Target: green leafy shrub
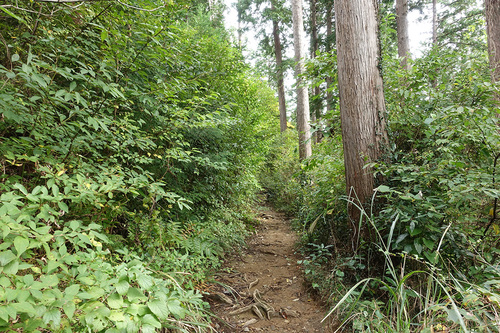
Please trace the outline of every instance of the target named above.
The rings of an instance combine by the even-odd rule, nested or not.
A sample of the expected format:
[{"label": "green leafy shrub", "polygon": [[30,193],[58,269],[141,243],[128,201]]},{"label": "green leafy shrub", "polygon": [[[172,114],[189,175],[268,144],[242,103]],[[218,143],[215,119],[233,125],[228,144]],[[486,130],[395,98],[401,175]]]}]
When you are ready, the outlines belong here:
[{"label": "green leafy shrub", "polygon": [[[387,229],[387,221],[397,216],[399,220],[393,246],[397,249],[437,264],[432,253],[436,249],[442,232],[448,227],[444,247],[449,260],[465,263],[473,259],[469,250],[471,245],[484,238],[487,226],[491,219],[489,212],[499,195],[494,174],[498,142],[496,110],[491,103],[495,88],[488,82],[489,77],[484,69],[484,64],[474,60],[455,61],[452,66],[462,66],[457,69],[442,74],[444,83],[434,89],[425,84],[419,76],[426,72],[421,67],[429,66],[428,59],[422,59],[414,64],[414,68],[407,80],[408,86],[399,88],[392,97],[396,99],[392,105],[396,109],[392,118],[391,127],[394,144],[390,163],[379,166],[378,170],[388,180],[387,185],[393,190],[386,196],[387,204],[380,217],[379,230]],[[451,60],[452,54],[444,53],[439,61]],[[431,52],[432,60],[437,57]]]},{"label": "green leafy shrub", "polygon": [[268,201],[272,203],[277,208],[289,214],[295,214],[298,210],[300,206],[301,193],[300,184],[297,175],[300,169],[300,165],[298,161],[297,132],[292,130],[287,130],[278,137],[276,137],[266,157],[266,161],[259,175],[259,182],[266,193]]},{"label": "green leafy shrub", "polygon": [[[172,328],[188,331],[207,326],[206,307],[196,287],[219,267],[224,251],[242,243],[251,206],[259,187],[255,176],[263,162],[268,142],[278,130],[270,121],[278,111],[273,93],[252,74],[221,25],[190,1],[170,3],[150,11],[151,1],[135,1],[136,8],[117,3],[83,3],[75,8],[56,3],[22,3],[20,8],[4,9],[0,27],[9,44],[0,51],[0,163],[3,173],[0,179],[0,227],[2,238],[0,246],[0,324],[3,330],[45,331],[148,332]],[[241,213],[229,213],[238,207]]]},{"label": "green leafy shrub", "polygon": [[[489,281],[478,284],[469,281],[466,276],[458,271],[454,273],[450,270],[443,270],[431,263],[420,260],[418,255],[399,254],[392,251],[392,238],[395,234],[396,226],[399,222],[397,218],[391,222],[387,239],[376,229],[375,216],[361,209],[364,220],[374,229],[377,239],[376,246],[385,259],[385,271],[381,277],[370,277],[360,280],[343,295],[326,317],[331,316],[336,310],[338,316],[344,315],[346,319],[341,323],[355,332],[377,331],[400,332],[412,332],[416,330],[424,332],[432,332],[438,329],[464,332],[475,331],[494,331],[498,323],[498,275],[498,266],[487,265],[486,271],[491,275]],[[429,261],[446,261],[441,252],[449,227],[442,234],[438,243],[432,254],[435,259]],[[385,185],[378,188],[378,190],[386,191]],[[384,294],[374,298],[373,294],[380,294],[381,290]],[[421,269],[414,269],[417,265]]]},{"label": "green leafy shrub", "polygon": [[[1,194],[0,228],[2,232],[2,243],[0,247],[0,269],[2,273],[0,280],[0,327],[7,330],[41,331],[47,329],[71,332],[88,329],[92,331],[137,331],[154,332],[161,327],[181,327],[188,317],[198,318],[206,306],[198,293],[183,290],[173,278],[159,276],[141,262],[137,256],[129,253],[126,249],[112,252],[105,248],[110,245],[107,236],[101,232],[102,227],[94,223],[87,225],[78,220],[63,221],[59,218],[69,210],[60,197],[50,195],[45,188],[28,192],[20,184],[18,193],[13,191]],[[55,203],[66,210],[55,211],[48,206]],[[59,194],[54,184],[51,194]],[[38,209],[34,210],[32,202],[36,202]]]}]

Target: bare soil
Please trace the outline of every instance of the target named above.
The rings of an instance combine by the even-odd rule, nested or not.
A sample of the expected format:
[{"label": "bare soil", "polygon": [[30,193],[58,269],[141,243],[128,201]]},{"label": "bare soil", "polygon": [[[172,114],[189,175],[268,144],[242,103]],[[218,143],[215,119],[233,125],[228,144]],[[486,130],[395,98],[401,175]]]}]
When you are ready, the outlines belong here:
[{"label": "bare soil", "polygon": [[257,217],[261,222],[255,233],[248,241],[248,247],[228,260],[225,265],[225,269],[216,276],[217,283],[212,285],[209,299],[212,309],[218,318],[213,327],[220,333],[239,332],[272,332],[276,333],[289,332],[331,332],[328,328],[321,323],[327,309],[315,298],[304,281],[303,273],[297,263],[300,258],[295,252],[296,234],[291,230],[289,220],[282,214],[276,212],[268,207],[262,207]]}]

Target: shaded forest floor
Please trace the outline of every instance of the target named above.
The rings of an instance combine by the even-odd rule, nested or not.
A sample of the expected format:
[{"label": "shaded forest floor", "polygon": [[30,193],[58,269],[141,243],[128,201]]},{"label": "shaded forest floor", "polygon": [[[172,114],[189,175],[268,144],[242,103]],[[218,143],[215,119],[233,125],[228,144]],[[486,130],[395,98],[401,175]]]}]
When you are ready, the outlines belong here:
[{"label": "shaded forest floor", "polygon": [[291,230],[289,221],[284,215],[277,212],[268,207],[261,207],[258,216],[260,223],[254,234],[248,241],[248,248],[244,249],[227,260],[225,267],[216,277],[217,283],[212,286],[210,301],[212,309],[219,319],[214,325],[217,331],[225,333],[234,332],[325,332],[329,331],[325,325],[320,323],[327,309],[313,295],[312,290],[308,289],[303,277],[303,273],[297,263],[300,258],[295,252],[296,234]]}]

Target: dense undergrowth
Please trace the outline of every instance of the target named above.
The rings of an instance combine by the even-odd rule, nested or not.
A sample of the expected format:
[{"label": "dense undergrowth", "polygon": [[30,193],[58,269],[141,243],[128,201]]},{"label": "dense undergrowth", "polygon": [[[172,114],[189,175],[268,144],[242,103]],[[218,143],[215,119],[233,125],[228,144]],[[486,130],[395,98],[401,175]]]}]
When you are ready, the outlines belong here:
[{"label": "dense undergrowth", "polygon": [[[499,86],[491,84],[487,55],[483,43],[481,48],[444,47],[432,49],[413,62],[410,72],[403,70],[393,52],[385,48],[383,66],[391,142],[384,159],[372,165],[381,183],[374,194],[371,205],[362,206],[354,202],[362,212],[361,221],[350,221],[348,217],[341,141],[338,120],[338,109],[327,115],[326,136],[321,143],[314,146],[312,157],[299,165],[293,158],[293,147],[281,147],[281,156],[272,156],[279,165],[287,166],[266,179],[270,183],[276,183],[281,195],[270,198],[282,209],[296,216],[295,225],[302,235],[301,250],[306,257],[301,262],[309,282],[333,306],[328,318],[338,322],[339,331],[352,332],[496,332],[500,324],[500,275],[498,242],[500,231],[498,217],[500,137],[498,133],[498,107],[494,98]],[[311,61],[309,70],[335,77],[336,70],[328,54]],[[353,226],[360,224],[366,230],[362,238],[351,238]]]},{"label": "dense undergrowth", "polygon": [[77,5],[26,1],[12,7],[2,6],[0,28],[3,45],[0,51],[0,162],[2,170],[0,181],[0,331],[149,332],[164,330],[198,331],[209,327],[208,307],[197,287],[220,265],[222,252],[242,243],[251,216],[249,209],[259,187],[256,176],[267,150],[268,142],[276,132],[277,104],[272,92],[252,74],[220,23],[195,2],[185,1],[168,2],[158,7],[152,1],[134,1],[134,8],[115,2],[83,2]]}]

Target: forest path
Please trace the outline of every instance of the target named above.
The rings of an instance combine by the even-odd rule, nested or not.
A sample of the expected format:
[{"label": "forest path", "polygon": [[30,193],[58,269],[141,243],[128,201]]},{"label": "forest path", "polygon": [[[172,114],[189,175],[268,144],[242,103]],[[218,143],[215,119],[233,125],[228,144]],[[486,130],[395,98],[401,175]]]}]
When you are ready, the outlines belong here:
[{"label": "forest path", "polygon": [[217,332],[225,333],[234,332],[264,332],[273,333],[296,332],[325,332],[329,331],[321,322],[326,310],[309,292],[304,280],[303,274],[297,262],[301,257],[294,252],[297,236],[291,229],[289,220],[283,215],[267,207],[261,207],[258,216],[260,223],[254,234],[248,241],[248,248],[244,249],[226,262],[224,270],[217,274],[216,279],[220,284],[213,284],[210,300],[212,309],[219,319],[214,325]]}]

